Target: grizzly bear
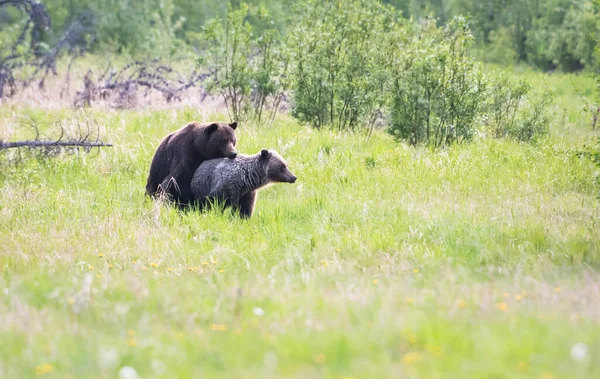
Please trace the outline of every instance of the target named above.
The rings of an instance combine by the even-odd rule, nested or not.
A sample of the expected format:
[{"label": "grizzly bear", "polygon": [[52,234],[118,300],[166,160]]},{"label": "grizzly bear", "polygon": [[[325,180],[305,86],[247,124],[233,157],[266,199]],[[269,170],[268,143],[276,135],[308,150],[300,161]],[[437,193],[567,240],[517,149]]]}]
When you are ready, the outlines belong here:
[{"label": "grizzly bear", "polygon": [[241,217],[248,218],[253,214],[258,189],[273,183],[283,182],[290,183],[295,183],[297,177],[288,169],[286,161],[275,151],[262,149],[260,153],[253,155],[238,155],[236,159],[214,159],[203,162],[194,173],[190,185],[192,194],[194,199],[193,204],[198,205],[201,209],[214,200],[222,201],[226,207],[230,206],[239,213]]},{"label": "grizzly bear", "polygon": [[191,122],[185,126],[171,133],[164,138],[157,149],[152,161],[146,187],[146,194],[154,198],[161,193],[166,194],[168,198],[180,205],[187,205],[191,199],[190,182],[195,171],[203,161],[216,158],[235,158],[237,154],[235,149],[236,141],[235,130],[237,126],[237,121],[230,124],[215,122],[203,123]]}]

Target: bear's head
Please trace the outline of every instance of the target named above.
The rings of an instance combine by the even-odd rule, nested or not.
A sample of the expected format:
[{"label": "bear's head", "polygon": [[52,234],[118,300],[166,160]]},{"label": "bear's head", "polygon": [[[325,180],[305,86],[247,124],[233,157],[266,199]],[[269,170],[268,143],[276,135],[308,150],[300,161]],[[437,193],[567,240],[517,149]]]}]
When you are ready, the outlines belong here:
[{"label": "bear's head", "polygon": [[270,182],[275,183],[279,182],[292,183],[296,183],[297,177],[288,169],[287,162],[274,150],[262,149],[260,153],[260,160],[267,162],[267,177]]},{"label": "bear's head", "polygon": [[205,146],[204,155],[204,159],[208,160],[211,159],[224,157],[233,159],[238,155],[235,148],[237,140],[235,134],[235,130],[237,127],[237,121],[230,124],[224,123],[210,123],[203,129],[204,137],[203,145]]}]

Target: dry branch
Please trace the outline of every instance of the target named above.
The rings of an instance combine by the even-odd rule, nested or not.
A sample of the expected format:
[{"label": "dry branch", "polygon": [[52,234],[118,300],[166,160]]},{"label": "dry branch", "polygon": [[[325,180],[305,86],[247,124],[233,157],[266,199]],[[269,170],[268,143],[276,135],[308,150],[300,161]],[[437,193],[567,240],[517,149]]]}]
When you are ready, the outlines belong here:
[{"label": "dry branch", "polygon": [[97,147],[112,147],[113,145],[109,143],[95,142],[85,142],[73,140],[74,141],[46,140],[28,140],[12,142],[5,142],[0,139],[0,150],[7,149],[25,147],[35,148],[36,147],[84,147],[88,148]]},{"label": "dry branch", "polygon": [[[100,140],[100,128],[96,120],[91,115],[85,114],[77,114],[71,118],[58,120],[50,124],[49,130],[58,130],[61,134],[57,137],[51,138],[42,136],[40,125],[39,121],[31,117],[19,121],[23,127],[31,130],[33,134],[32,138],[20,141],[8,141],[0,140],[0,153],[8,157],[8,161],[18,163],[24,159],[22,152],[26,152],[40,158],[46,158],[58,155],[65,150],[70,153],[74,153],[81,149],[88,153],[94,148],[109,147],[114,145]],[[7,151],[12,148],[16,153]]]},{"label": "dry branch", "polygon": [[135,107],[137,97],[141,92],[146,96],[150,90],[161,94],[167,103],[181,100],[181,96],[188,90],[194,87],[201,81],[205,80],[208,75],[194,71],[186,78],[179,72],[156,59],[149,61],[135,61],[128,64],[118,70],[108,69],[95,80],[93,72],[89,69],[84,78],[84,88],[76,93],[73,105],[77,108],[91,105],[100,100],[107,101],[112,108],[128,108]]},{"label": "dry branch", "polygon": [[[52,23],[45,6],[39,2],[31,0],[0,0],[0,7],[12,7],[21,12],[24,16],[21,29],[14,41],[4,44],[5,48],[0,51],[0,98],[14,96],[19,89],[26,88],[36,81],[40,88],[43,88],[46,77],[50,74],[57,75],[56,62],[61,52],[67,50],[72,56],[80,56],[94,39],[93,26],[93,18],[91,14],[86,13],[72,23],[56,42],[52,48],[45,52],[40,47],[43,41],[43,33],[50,29]],[[32,73],[25,79],[20,79],[17,74],[28,71],[24,69],[31,69]]]}]

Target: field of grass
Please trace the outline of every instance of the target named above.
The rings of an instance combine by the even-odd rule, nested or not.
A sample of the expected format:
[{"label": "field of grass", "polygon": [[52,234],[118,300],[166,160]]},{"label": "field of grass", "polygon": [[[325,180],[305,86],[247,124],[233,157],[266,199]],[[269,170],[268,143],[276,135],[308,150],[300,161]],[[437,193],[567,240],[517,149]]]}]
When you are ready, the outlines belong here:
[{"label": "field of grass", "polygon": [[[238,152],[254,153],[263,147],[276,148],[288,161],[299,182],[272,186],[259,194],[255,216],[244,221],[227,212],[182,212],[144,198],[144,186],[152,155],[163,136],[191,120],[226,119],[221,115],[189,108],[117,111],[93,109],[103,139],[115,147],[46,159],[24,159],[17,165],[6,163],[6,154],[0,157],[0,377],[110,378],[207,377],[236,378],[386,378],[390,377],[453,378],[600,378],[600,203],[594,177],[599,169],[574,154],[593,133],[566,76],[533,76],[540,90],[544,82],[560,93],[552,135],[535,145],[478,137],[474,142],[438,151],[398,144],[381,130],[368,141],[360,134],[308,129],[284,115],[270,129],[245,122],[238,130]],[[72,120],[74,110],[0,106],[0,140],[32,136],[18,121],[29,115],[48,120]],[[574,78],[585,88],[586,77]]]}]

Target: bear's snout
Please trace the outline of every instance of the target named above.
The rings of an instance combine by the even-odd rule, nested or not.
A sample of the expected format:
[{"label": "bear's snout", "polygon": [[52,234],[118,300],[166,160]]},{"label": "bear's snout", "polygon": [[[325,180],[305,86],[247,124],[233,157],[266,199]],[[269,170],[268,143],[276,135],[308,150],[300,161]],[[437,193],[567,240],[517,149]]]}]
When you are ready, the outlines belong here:
[{"label": "bear's snout", "polygon": [[235,159],[237,155],[237,152],[233,151],[235,152],[232,152],[226,157],[230,159]]},{"label": "bear's snout", "polygon": [[294,183],[296,182],[297,178],[296,176],[292,175],[289,181],[289,182],[293,184]]}]

